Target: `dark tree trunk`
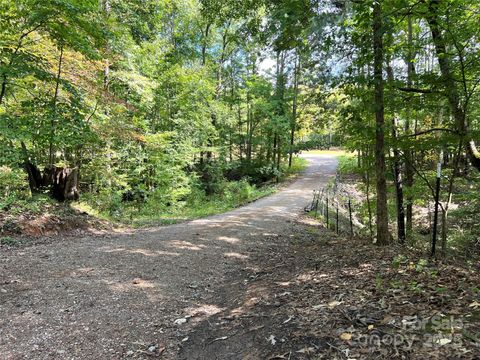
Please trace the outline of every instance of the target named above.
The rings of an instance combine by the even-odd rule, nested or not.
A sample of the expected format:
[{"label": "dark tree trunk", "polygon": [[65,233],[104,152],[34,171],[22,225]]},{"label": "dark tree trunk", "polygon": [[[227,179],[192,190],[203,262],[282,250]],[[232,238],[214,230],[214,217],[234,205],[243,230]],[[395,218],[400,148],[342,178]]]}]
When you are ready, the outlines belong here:
[{"label": "dark tree trunk", "polygon": [[272,169],[275,169],[276,158],[277,144],[277,134],[276,132],[273,136],[273,141],[272,156],[272,160],[271,158],[272,164]]},{"label": "dark tree trunk", "polygon": [[385,132],[384,105],[383,63],[384,55],[383,48],[382,10],[380,2],[375,2],[373,12],[373,39],[374,61],[375,99],[376,136],[375,153],[376,182],[377,194],[377,220],[377,245],[385,245],[389,242],[388,219],[387,197],[386,176],[384,130]]},{"label": "dark tree trunk", "polygon": [[291,168],[292,164],[292,160],[294,148],[295,135],[297,115],[297,103],[298,95],[299,75],[301,67],[300,66],[300,59],[297,53],[297,58],[295,62],[294,77],[294,89],[292,109],[292,117],[290,133],[290,143],[289,158],[288,167]]},{"label": "dark tree trunk", "polygon": [[[404,201],[402,177],[402,167],[400,159],[400,153],[396,143],[397,139],[397,119],[394,113],[391,120],[392,127],[391,132],[394,143],[393,148],[393,171],[396,194],[397,234],[399,242],[403,244],[406,238],[405,231],[405,216]],[[393,86],[394,78],[393,69],[390,64],[390,58],[387,56],[387,74],[389,83]]]},{"label": "dark tree trunk", "polygon": [[29,161],[27,161],[24,165],[26,171],[28,176],[29,185],[30,191],[31,189],[32,194],[40,192],[41,187],[42,188],[43,184],[43,180],[42,175],[38,167]]},{"label": "dark tree trunk", "polygon": [[2,81],[0,93],[0,104],[2,104],[4,97],[6,93],[7,80],[7,76],[5,73],[2,77]]},{"label": "dark tree trunk", "polygon": [[277,135],[277,163],[276,165],[277,171],[276,181],[278,184],[279,180],[279,175],[278,175],[280,171],[281,157],[281,141],[280,136]]},{"label": "dark tree trunk", "polygon": [[449,56],[447,52],[447,45],[441,30],[440,25],[441,20],[438,13],[438,8],[442,2],[441,0],[430,0],[426,19],[429,25],[442,77],[443,86],[444,86],[449,104],[456,124],[456,128],[462,141],[466,144],[466,152],[473,166],[480,171],[480,154],[476,149],[474,141],[471,138],[468,142],[463,141],[468,135],[468,130],[465,110],[462,106],[457,84],[451,72],[450,65]]},{"label": "dark tree trunk", "polygon": [[53,115],[50,122],[50,127],[49,152],[49,163],[54,164],[55,157],[54,152],[55,123],[56,111],[57,104],[60,88],[60,82],[62,69],[63,57],[63,44],[60,47],[60,52],[56,79],[56,83],[54,95],[52,104],[53,104],[54,117]]},{"label": "dark tree trunk", "polygon": [[74,200],[78,200],[79,196],[77,187],[78,185],[78,168],[61,168],[53,166],[49,166],[44,171],[44,184],[51,187],[51,194],[53,198],[59,201]]},{"label": "dark tree trunk", "polygon": [[[411,16],[409,16],[408,21],[408,48],[409,46],[407,64],[407,87],[411,88],[413,84],[413,77],[415,70],[414,65],[415,57],[412,49],[413,43],[413,33]],[[406,159],[405,164],[405,184],[409,190],[413,187],[414,181],[413,153],[410,149],[405,152]],[[410,190],[406,198],[406,236],[410,237],[413,231],[413,199],[412,192]],[[405,124],[405,131],[406,135],[411,135],[411,114],[409,105],[407,103],[407,112]]]},{"label": "dark tree trunk", "polygon": [[[396,191],[397,220],[397,230],[398,238],[399,242],[403,244],[406,238],[405,229],[405,214],[404,201],[403,188],[401,168],[402,168],[400,161],[400,155],[397,147],[395,146],[393,151],[394,155],[394,179]],[[392,119],[392,137],[395,141],[397,137],[396,130],[396,119],[394,116]]]},{"label": "dark tree trunk", "polygon": [[43,175],[36,165],[29,161],[27,161],[24,166],[28,176],[29,186],[32,193],[38,193],[49,190],[52,198],[62,202],[68,200],[79,200],[78,183],[78,168],[63,168],[50,165],[44,169]]}]

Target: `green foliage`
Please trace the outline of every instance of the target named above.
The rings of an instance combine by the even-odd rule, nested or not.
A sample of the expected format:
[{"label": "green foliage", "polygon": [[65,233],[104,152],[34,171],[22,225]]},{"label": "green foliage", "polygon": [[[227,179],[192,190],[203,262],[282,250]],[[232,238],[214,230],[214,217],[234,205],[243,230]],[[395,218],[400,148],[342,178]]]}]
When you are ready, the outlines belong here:
[{"label": "green foliage", "polygon": [[[141,196],[130,201],[124,201],[125,187],[121,186],[106,186],[94,194],[88,193],[84,195],[82,202],[75,207],[92,215],[113,221],[131,224],[139,226],[170,223],[207,216],[227,211],[273,193],[276,188],[272,185],[255,185],[256,180],[248,176],[236,181],[227,181],[220,173],[215,183],[215,191],[208,196],[204,184],[198,176],[183,174],[186,186],[175,189],[168,187],[157,187],[152,191],[146,191],[138,188],[129,188],[135,195],[135,191],[140,191]],[[286,164],[282,164],[281,178],[285,179],[294,176],[305,169],[307,163],[305,159],[294,157],[291,169]],[[170,185],[170,180],[165,183]]]},{"label": "green foliage", "polygon": [[266,187],[258,189],[255,185],[250,185],[245,179],[237,182],[225,182],[221,187],[220,191],[208,197],[200,187],[193,188],[189,195],[181,201],[169,204],[165,203],[162,197],[158,198],[154,195],[145,202],[137,203],[123,203],[120,194],[112,197],[111,194],[109,199],[95,197],[84,199],[79,208],[92,214],[98,216],[111,220],[130,224],[136,226],[142,226],[160,224],[168,224],[216,214],[224,212],[262,197],[273,193],[274,187]]},{"label": "green foliage", "polygon": [[6,236],[2,236],[4,237],[0,237],[0,244],[10,246],[14,246],[18,245],[18,241],[12,237]]},{"label": "green foliage", "polygon": [[338,167],[337,171],[341,174],[345,175],[352,174],[356,174],[361,173],[361,169],[358,168],[358,165],[357,160],[353,154],[345,154],[347,155],[342,155],[338,157]]},{"label": "green foliage", "polygon": [[22,192],[22,188],[25,189],[26,185],[26,174],[22,170],[18,169],[14,169],[4,166],[0,166],[0,194],[2,199],[7,198],[11,196],[18,196],[25,195],[25,191]]},{"label": "green foliage", "polygon": [[405,255],[401,254],[395,256],[392,262],[392,267],[395,269],[399,269],[401,265],[405,265],[408,261],[408,259]]},{"label": "green foliage", "polygon": [[282,176],[285,178],[289,178],[289,177],[297,175],[301,173],[305,170],[308,165],[308,161],[304,158],[300,157],[293,157],[291,167],[287,167],[284,163],[284,165],[282,169]]}]

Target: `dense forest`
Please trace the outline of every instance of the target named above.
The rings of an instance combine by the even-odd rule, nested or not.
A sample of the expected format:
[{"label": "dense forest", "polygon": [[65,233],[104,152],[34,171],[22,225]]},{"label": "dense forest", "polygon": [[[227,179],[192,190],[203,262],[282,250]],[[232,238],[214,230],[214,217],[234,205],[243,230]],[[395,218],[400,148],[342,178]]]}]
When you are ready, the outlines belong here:
[{"label": "dense forest", "polygon": [[305,41],[314,34],[314,9],[304,14],[306,2],[292,2],[281,6],[255,1],[104,1],[3,1],[1,11],[5,24],[2,28],[1,77],[1,158],[4,195],[9,196],[25,187],[24,167],[28,173],[31,192],[36,193],[55,185],[56,199],[75,200],[80,190],[86,199],[95,198],[94,205],[111,213],[121,206],[122,199],[154,203],[159,208],[226,192],[250,194],[253,190],[250,185],[280,178],[284,168],[292,167],[292,154],[303,148],[324,146],[325,141],[332,142],[332,136],[318,136],[327,129],[316,115],[321,111],[329,112],[319,103],[318,76],[308,55],[316,48]]},{"label": "dense forest", "polygon": [[[480,79],[479,35],[480,5],[475,1],[451,0],[394,0],[384,1],[284,0],[2,0],[0,7],[2,26],[0,30],[0,184],[2,209],[6,211],[33,194],[48,192],[59,201],[81,199],[99,213],[118,214],[125,210],[125,203],[135,203],[129,215],[141,208],[154,213],[184,206],[200,206],[212,198],[222,201],[234,197],[246,200],[261,195],[262,184],[278,181],[298,159],[294,155],[301,151],[340,145],[356,154],[358,171],[366,188],[371,237],[376,233],[377,244],[391,243],[391,232],[400,243],[412,239],[415,207],[435,202],[441,217],[445,242],[448,213],[457,184],[464,184],[463,200],[477,199],[476,186],[480,169],[478,95]],[[478,202],[469,203],[465,211],[471,215],[478,211]],[[475,223],[467,223],[466,230],[475,238]]]}]

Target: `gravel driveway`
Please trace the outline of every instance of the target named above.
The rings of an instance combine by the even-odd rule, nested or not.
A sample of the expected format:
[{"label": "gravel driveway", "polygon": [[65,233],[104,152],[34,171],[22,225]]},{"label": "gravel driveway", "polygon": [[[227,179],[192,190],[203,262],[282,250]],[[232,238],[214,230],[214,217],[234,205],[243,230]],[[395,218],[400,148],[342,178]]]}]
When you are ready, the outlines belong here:
[{"label": "gravel driveway", "polygon": [[224,214],[185,223],[103,236],[91,236],[80,238],[69,238],[57,242],[8,251],[0,255],[0,359],[112,359],[148,357],[177,358],[179,350],[195,324],[222,310],[221,294],[232,274],[243,271],[251,255],[271,245],[275,235],[289,231],[292,222],[312,198],[312,190],[322,186],[334,175],[338,161],[331,155],[305,155],[309,162],[309,168],[297,180],[276,194]]}]

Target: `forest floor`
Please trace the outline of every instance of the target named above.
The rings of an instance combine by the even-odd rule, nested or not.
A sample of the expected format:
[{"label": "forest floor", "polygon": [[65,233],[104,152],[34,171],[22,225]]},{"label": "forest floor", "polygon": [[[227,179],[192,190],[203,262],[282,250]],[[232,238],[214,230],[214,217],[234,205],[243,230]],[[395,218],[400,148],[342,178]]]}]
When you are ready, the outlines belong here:
[{"label": "forest floor", "polygon": [[0,359],[116,359],[130,358],[193,359],[411,359],[480,358],[480,280],[478,264],[457,265],[426,261],[418,254],[408,254],[393,246],[382,249],[360,240],[338,237],[301,213],[311,198],[313,189],[318,189],[334,176],[337,162],[332,155],[307,155],[310,164],[303,176],[278,193],[228,213],[181,224],[112,234],[81,235],[21,248],[5,248],[0,255]]}]

